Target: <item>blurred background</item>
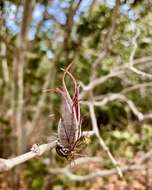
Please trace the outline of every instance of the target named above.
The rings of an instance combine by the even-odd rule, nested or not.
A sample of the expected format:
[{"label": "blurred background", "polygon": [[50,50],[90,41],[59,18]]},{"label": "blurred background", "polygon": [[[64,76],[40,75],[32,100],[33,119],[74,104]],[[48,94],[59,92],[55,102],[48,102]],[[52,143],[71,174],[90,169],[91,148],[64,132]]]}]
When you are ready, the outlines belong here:
[{"label": "blurred background", "polygon": [[[60,68],[65,68],[74,60],[71,72],[80,85],[80,98],[82,125],[82,131],[92,130],[92,123],[89,110],[90,95],[93,102],[99,133],[115,158],[121,166],[135,163],[152,149],[152,0],[146,0],[36,0],[9,0],[5,1],[1,0],[0,5],[0,158],[11,158],[29,151],[34,143],[42,144],[56,132],[61,108],[61,97],[55,94],[42,92],[46,89],[62,86],[62,78],[63,72]],[[123,180],[116,175],[99,176],[84,180],[72,179],[55,169],[65,167],[69,162],[57,156],[54,149],[40,157],[31,160],[10,171],[0,173],[0,189],[5,190],[21,189],[26,190],[60,190],[65,189],[78,190],[148,190],[152,189],[152,173],[150,169],[152,165],[148,159],[145,163],[146,167],[137,171],[126,172]],[[110,170],[115,167],[99,143],[99,139],[92,135],[83,142],[83,153],[87,156],[101,158],[101,162],[88,162],[70,169],[75,174],[79,176],[103,170]],[[69,92],[73,94],[73,85],[67,77],[66,82]],[[54,113],[54,117],[48,116]]]}]

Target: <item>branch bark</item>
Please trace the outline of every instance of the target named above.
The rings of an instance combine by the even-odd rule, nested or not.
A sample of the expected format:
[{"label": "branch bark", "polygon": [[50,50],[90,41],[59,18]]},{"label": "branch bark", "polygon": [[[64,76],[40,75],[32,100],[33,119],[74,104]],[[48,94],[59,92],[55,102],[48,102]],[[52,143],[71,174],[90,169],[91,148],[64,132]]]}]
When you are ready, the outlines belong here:
[{"label": "branch bark", "polygon": [[45,152],[49,150],[54,148],[56,145],[56,141],[54,141],[54,142],[46,144],[41,144],[43,145],[38,146],[38,150],[37,152],[31,151],[27,153],[21,155],[14,158],[8,159],[0,159],[0,172],[7,171],[18,165],[27,161],[33,158],[41,155]]},{"label": "branch bark", "polygon": [[[72,173],[72,172],[70,169],[72,168],[68,166],[70,165],[67,166],[63,168],[52,168],[48,171],[52,174],[61,174],[65,176],[71,180],[74,181],[85,181],[93,179],[97,177],[106,177],[114,175],[118,173],[116,169],[111,169],[99,170],[95,172],[90,173],[86,175],[77,175]],[[132,171],[146,170],[146,166],[147,167],[145,163],[146,162],[150,160],[152,155],[152,150],[150,150],[150,151],[146,153],[138,160],[133,164],[125,165],[121,167],[120,168],[123,173],[129,172]],[[76,166],[81,165],[87,164],[92,162],[98,163],[102,162],[101,158],[95,157],[93,158],[80,158],[76,160],[75,159]],[[152,169],[151,166],[150,169]]]},{"label": "branch bark", "polygon": [[[35,157],[40,156],[46,152],[47,151],[56,147],[57,140],[54,140],[53,142],[45,144],[40,145],[40,146],[35,144],[32,146],[31,151],[24,154],[22,154],[14,158],[8,159],[6,159],[0,158],[0,172],[7,171],[18,165],[19,165]],[[86,131],[82,133],[82,136],[88,136],[86,137],[94,135],[94,132],[92,131]]]},{"label": "branch bark", "polygon": [[115,166],[119,176],[122,177],[123,177],[122,171],[121,170],[117,162],[111,153],[109,149],[106,145],[104,141],[101,137],[99,133],[99,132],[98,128],[95,114],[94,107],[93,103],[90,101],[89,104],[90,115],[92,123],[93,129],[93,130],[95,133],[98,139],[100,144],[103,149],[107,154],[114,165]]},{"label": "branch bark", "polygon": [[132,39],[133,48],[131,52],[129,62],[129,66],[130,70],[137,74],[138,75],[139,75],[145,78],[152,79],[152,74],[144,73],[146,72],[141,71],[134,67],[134,63],[133,65],[134,62],[133,62],[136,51],[138,46],[137,43],[137,38],[139,37],[140,33],[139,29],[137,28],[136,34],[135,35]]},{"label": "branch bark", "polygon": [[[133,101],[132,101],[122,94],[118,94],[120,93],[116,94],[112,94],[108,95],[105,96],[107,97],[103,96],[101,101],[94,101],[93,99],[92,104],[95,106],[104,106],[110,102],[113,101],[117,100],[122,101],[126,103],[127,103],[127,104],[130,109],[138,119],[140,121],[151,119],[152,119],[152,114],[145,114],[145,115],[141,112],[140,112],[136,106]],[[90,102],[88,101],[81,101],[81,105],[82,104],[90,106]]]},{"label": "branch bark", "polygon": [[[20,34],[18,38],[18,42],[15,54],[14,55],[14,63],[13,61],[14,67],[14,77],[13,92],[14,98],[13,107],[15,119],[15,124],[17,131],[17,152],[20,153],[23,151],[24,139],[24,135],[22,122],[23,116],[24,96],[24,86],[23,82],[24,78],[24,66],[26,61],[25,60],[25,54],[27,42],[27,39],[28,31],[32,16],[32,12],[33,4],[34,0],[28,1],[29,0],[25,0],[24,3],[23,19],[21,25],[21,30]],[[17,92],[17,96],[16,98],[16,94]]]},{"label": "branch bark", "polygon": [[[69,170],[60,168],[61,169],[55,170],[56,169],[52,170],[51,168],[50,173],[53,174],[51,173],[56,174],[61,174],[69,178],[70,180],[75,181],[80,181],[80,182],[89,180],[93,179],[97,177],[108,177],[114,175],[118,173],[116,169],[102,170],[100,170],[96,172],[91,173],[87,175],[82,176],[81,174],[81,176],[74,174],[71,172]],[[145,170],[146,169],[146,165],[142,164],[144,165],[133,164],[135,165],[128,165],[121,167],[120,168],[123,173],[130,172],[130,171],[134,171]]]},{"label": "branch bark", "polygon": [[[79,96],[81,98],[79,99],[84,99],[86,95],[87,95],[90,90],[92,90],[99,85],[100,85],[110,79],[114,77],[120,77],[126,73],[128,71],[129,67],[128,68],[129,63],[130,62],[126,63],[123,66],[119,67],[112,71],[108,74],[104,76],[102,76],[91,81],[90,82],[89,84],[85,86],[83,84],[83,89]],[[152,56],[148,56],[150,57],[145,57],[133,60],[133,64],[136,65],[147,63],[151,62],[152,60]]]},{"label": "branch bark", "polygon": [[68,55],[70,47],[69,48],[70,43],[72,30],[74,21],[74,16],[82,1],[83,0],[77,0],[79,1],[72,0],[71,4],[69,8],[66,21],[65,26],[64,42],[65,57],[66,57],[67,62],[71,62],[69,61],[69,57]]}]

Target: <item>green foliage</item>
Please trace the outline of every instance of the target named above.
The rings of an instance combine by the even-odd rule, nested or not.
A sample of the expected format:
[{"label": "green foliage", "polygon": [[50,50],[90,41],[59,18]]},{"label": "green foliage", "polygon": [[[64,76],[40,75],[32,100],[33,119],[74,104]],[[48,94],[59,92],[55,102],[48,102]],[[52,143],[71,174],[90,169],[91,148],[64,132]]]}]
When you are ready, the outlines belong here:
[{"label": "green foliage", "polygon": [[[100,5],[97,12],[95,12],[95,14],[91,17],[86,17],[82,16],[81,21],[81,25],[80,23],[77,29],[77,33],[83,36],[87,37],[95,32],[99,34],[100,31],[104,28],[108,27],[110,23],[111,12],[109,8],[107,6],[103,5],[101,7]],[[97,42],[96,39],[95,41]]]},{"label": "green foliage", "polygon": [[47,171],[46,167],[42,162],[41,160],[32,160],[28,162],[26,169],[24,172],[25,172],[25,176],[28,177],[29,183],[29,188],[32,190],[41,190],[43,188],[44,182],[44,177],[47,173]]}]

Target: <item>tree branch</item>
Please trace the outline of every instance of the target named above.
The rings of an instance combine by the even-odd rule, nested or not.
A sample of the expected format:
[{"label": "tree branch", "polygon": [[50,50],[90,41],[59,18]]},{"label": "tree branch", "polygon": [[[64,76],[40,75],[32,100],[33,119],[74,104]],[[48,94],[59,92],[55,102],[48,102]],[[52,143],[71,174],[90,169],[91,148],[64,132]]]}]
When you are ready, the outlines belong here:
[{"label": "tree branch", "polygon": [[[70,180],[75,181],[84,181],[93,179],[97,177],[106,177],[114,175],[118,173],[116,169],[113,169],[99,170],[86,175],[78,175],[74,174],[69,170],[71,169],[68,164],[68,166],[67,166],[63,168],[56,168],[52,169],[52,168],[48,171],[52,174],[61,174],[69,178]],[[140,159],[135,162],[135,164],[129,165],[127,165],[120,167],[121,171],[124,173],[132,171],[145,170],[146,168],[146,164],[143,164],[147,161],[151,159],[152,154],[152,150],[150,150],[150,151],[143,155]],[[96,157],[94,158],[80,158],[76,160],[75,159],[76,166],[81,165],[82,165],[93,162],[97,163],[98,161],[99,163],[102,161],[101,158]]]},{"label": "tree branch", "polygon": [[[16,166],[25,162],[35,157],[40,156],[51,149],[55,148],[56,146],[57,140],[54,140],[53,142],[45,144],[39,145],[34,144],[31,149],[31,151],[24,154],[18,156],[14,158],[8,159],[4,159],[0,158],[0,172],[6,171],[11,169]],[[82,134],[82,136],[88,136],[86,137],[94,135],[94,132],[92,131],[84,131]]]},{"label": "tree branch", "polygon": [[[152,114],[145,114],[145,115],[139,111],[134,103],[129,99],[122,94],[118,94],[120,93],[116,94],[110,94],[105,96],[107,97],[103,96],[101,101],[94,101],[92,102],[94,106],[104,106],[110,102],[116,100],[118,100],[126,102],[129,107],[134,114],[138,119],[140,121],[146,120],[148,119],[152,119]],[[90,102],[88,101],[81,101],[81,105],[82,104],[90,106]]]},{"label": "tree branch", "polygon": [[[59,168],[61,169],[56,171],[54,170],[55,171],[50,170],[50,173],[57,174],[62,174],[69,178],[70,180],[75,181],[85,181],[93,179],[97,177],[106,177],[114,175],[118,173],[116,169],[106,170],[100,170],[96,172],[90,173],[90,174],[81,176],[74,174],[68,170],[67,169],[63,169]],[[123,173],[125,173],[131,171],[145,170],[146,169],[146,165],[139,165],[133,164],[135,165],[129,165],[121,167],[120,168]]]},{"label": "tree branch", "polygon": [[[15,118],[15,124],[17,131],[17,152],[20,153],[23,151],[24,141],[24,135],[22,121],[23,114],[24,96],[24,83],[23,85],[24,77],[24,66],[26,61],[25,60],[25,54],[27,43],[27,37],[30,24],[32,16],[33,0],[30,1],[26,0],[24,1],[23,10],[23,17],[21,25],[21,31],[18,38],[18,42],[16,51],[14,55],[14,63],[13,61],[14,67],[14,85],[12,86],[13,88],[14,100],[13,104],[14,103],[13,107]],[[17,93],[17,98],[16,96]]]},{"label": "tree branch", "polygon": [[123,177],[122,171],[121,171],[120,167],[119,167],[117,162],[111,153],[109,149],[106,145],[102,138],[101,137],[99,133],[99,132],[96,119],[94,108],[93,104],[90,100],[89,104],[90,114],[92,122],[93,130],[95,133],[98,139],[100,144],[103,149],[108,155],[110,159],[116,168],[117,171],[120,177]]},{"label": "tree branch", "polygon": [[0,159],[0,172],[6,171],[11,169],[16,166],[29,160],[33,158],[41,155],[45,152],[49,150],[54,148],[56,145],[56,141],[54,141],[54,142],[46,144],[41,144],[43,145],[38,146],[38,152],[31,151],[27,153],[21,155],[14,158],[8,159]]},{"label": "tree branch", "polygon": [[83,0],[77,0],[79,1],[72,0],[70,7],[69,7],[66,21],[65,26],[64,42],[64,48],[66,55],[65,55],[67,60],[69,59],[68,54],[70,47],[69,48],[70,43],[72,30],[74,21],[74,16],[82,1]]},{"label": "tree branch", "polygon": [[[99,85],[100,85],[110,79],[114,77],[121,77],[121,75],[125,74],[128,70],[129,68],[128,67],[129,63],[125,63],[123,66],[116,68],[110,73],[104,76],[102,76],[96,79],[92,80],[89,84],[85,86],[86,85],[82,85],[83,90],[82,91],[79,96],[80,98],[81,99],[82,99],[87,95],[90,90],[92,90]],[[143,64],[149,62],[151,62],[152,60],[152,56],[147,57],[141,58],[140,58],[133,61],[134,65],[139,64]]]},{"label": "tree branch", "polygon": [[137,31],[135,35],[132,39],[133,48],[131,52],[129,62],[129,66],[130,70],[139,75],[145,78],[152,79],[152,74],[144,73],[146,72],[141,71],[134,67],[133,62],[134,57],[138,46],[137,43],[137,38],[139,37],[140,33],[139,29],[137,29]]}]

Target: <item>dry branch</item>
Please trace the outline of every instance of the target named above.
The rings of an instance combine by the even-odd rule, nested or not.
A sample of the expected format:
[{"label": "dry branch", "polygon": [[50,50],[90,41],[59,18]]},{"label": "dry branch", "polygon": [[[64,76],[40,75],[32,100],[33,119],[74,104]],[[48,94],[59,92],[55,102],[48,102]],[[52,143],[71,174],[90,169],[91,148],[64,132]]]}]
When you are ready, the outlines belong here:
[{"label": "dry branch", "polygon": [[[118,172],[116,169],[114,169],[98,170],[98,171],[90,173],[91,174],[83,175],[77,175],[72,173],[72,172],[70,169],[72,168],[68,166],[70,165],[67,166],[63,168],[58,168],[50,169],[49,172],[53,174],[61,174],[69,178],[70,180],[75,181],[84,181],[93,179],[97,177],[106,177],[111,176],[119,173]],[[134,171],[142,170],[146,170],[146,164],[143,164],[146,162],[151,159],[152,155],[152,150],[151,150],[145,154],[138,160],[133,164],[127,165],[120,167],[121,171],[124,173]],[[89,163],[89,164],[92,162],[99,163],[103,160],[100,159],[102,158],[96,157],[92,158],[80,158],[76,160],[75,159],[76,166],[83,165]],[[150,169],[152,169],[151,167]]]},{"label": "dry branch", "polygon": [[[103,84],[104,83],[108,80],[115,77],[121,77],[128,71],[129,67],[129,61],[128,63],[124,63],[123,66],[118,67],[116,68],[108,74],[104,76],[102,76],[91,81],[89,84],[85,85],[81,85],[83,89],[79,96],[81,100],[82,99],[85,98],[85,97],[88,93],[91,89],[92,90],[99,85]],[[148,56],[150,57],[145,57],[134,60],[133,59],[133,64],[136,65],[152,62],[152,56]]]},{"label": "dry branch", "polygon": [[[40,156],[51,149],[55,148],[57,142],[55,139],[53,142],[45,144],[39,145],[33,145],[30,152],[28,152],[24,154],[18,156],[14,158],[6,159],[0,158],[0,172],[6,171],[11,169],[16,166],[25,162],[35,157]],[[86,137],[94,135],[94,132],[92,131],[86,131],[82,133],[82,136],[86,136]]]},{"label": "dry branch", "polygon": [[123,94],[129,92],[140,89],[150,87],[152,87],[152,82],[146,82],[144,83],[136,84],[132,86],[125,88],[120,92],[123,93]]},{"label": "dry branch", "polygon": [[[126,103],[127,103],[127,104],[130,109],[138,119],[140,121],[146,120],[148,119],[152,119],[152,114],[145,114],[145,115],[141,112],[140,112],[136,106],[133,101],[132,101],[122,94],[118,94],[120,93],[116,94],[111,94],[104,96],[103,96],[101,101],[94,101],[92,102],[94,106],[104,106],[110,102],[113,101],[117,100],[122,101]],[[89,107],[90,103],[89,101],[88,101],[81,101],[81,104],[88,105]]]},{"label": "dry branch", "polygon": [[132,39],[133,48],[131,52],[129,62],[129,66],[130,70],[139,75],[145,78],[152,79],[152,74],[149,74],[139,70],[136,68],[134,66],[133,62],[136,51],[138,46],[137,43],[137,38],[139,37],[140,33],[139,29],[137,29],[137,31],[135,35]]},{"label": "dry branch", "polygon": [[99,133],[99,132],[98,128],[95,114],[94,107],[93,103],[90,101],[89,103],[90,115],[92,123],[93,129],[93,130],[95,133],[98,139],[100,144],[103,149],[108,155],[110,159],[116,168],[117,171],[120,177],[123,177],[122,172],[119,166],[118,165],[117,161],[115,159],[111,153],[109,149],[106,145],[104,141],[101,137]]},{"label": "dry branch", "polygon": [[[118,173],[116,169],[102,170],[88,174],[88,175],[81,176],[74,174],[68,170],[66,169],[60,169],[62,168],[59,169],[55,171],[55,168],[54,170],[50,170],[50,173],[57,174],[62,174],[70,179],[70,180],[75,181],[84,181],[93,179],[97,177],[106,177],[114,175]],[[144,165],[133,164],[135,165],[129,165],[121,167],[120,168],[123,173],[125,173],[131,171],[145,170],[146,169],[146,165],[142,164]]]},{"label": "dry branch", "polygon": [[33,158],[41,155],[45,152],[49,150],[54,148],[56,144],[56,141],[54,141],[54,142],[46,144],[41,144],[43,145],[38,146],[38,150],[37,152],[31,151],[27,153],[21,155],[14,158],[8,159],[0,159],[0,172],[9,170],[14,167],[29,160]]}]

